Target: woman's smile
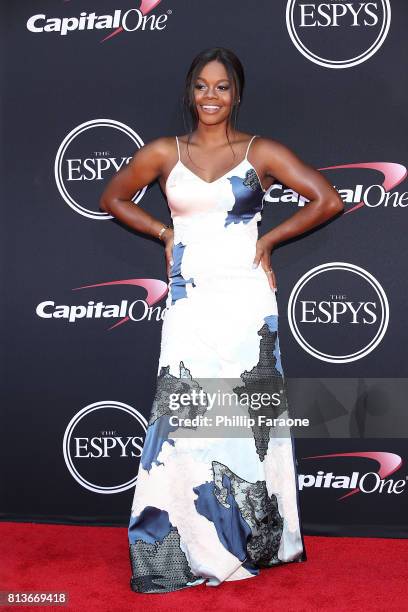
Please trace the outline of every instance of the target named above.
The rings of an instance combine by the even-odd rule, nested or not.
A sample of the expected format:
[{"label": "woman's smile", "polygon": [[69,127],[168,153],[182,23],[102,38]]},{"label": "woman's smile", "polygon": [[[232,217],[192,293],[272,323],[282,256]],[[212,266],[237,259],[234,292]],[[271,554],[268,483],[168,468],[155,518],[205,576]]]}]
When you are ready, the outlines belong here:
[{"label": "woman's smile", "polygon": [[205,112],[208,113],[213,114],[219,111],[221,107],[220,105],[201,105],[201,109]]}]

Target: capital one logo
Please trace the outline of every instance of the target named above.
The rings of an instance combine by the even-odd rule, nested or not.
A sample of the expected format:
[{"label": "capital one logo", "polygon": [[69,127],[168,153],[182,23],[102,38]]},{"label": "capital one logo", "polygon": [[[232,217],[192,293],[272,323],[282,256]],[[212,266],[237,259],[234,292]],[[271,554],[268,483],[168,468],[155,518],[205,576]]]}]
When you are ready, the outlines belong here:
[{"label": "capital one logo", "polygon": [[129,286],[133,288],[140,287],[147,293],[143,300],[139,298],[134,300],[121,299],[119,303],[111,300],[106,304],[103,299],[90,299],[86,303],[76,304],[64,304],[58,303],[53,299],[47,299],[40,302],[36,307],[36,316],[50,321],[55,320],[63,321],[69,324],[75,324],[81,321],[98,320],[106,321],[118,319],[106,329],[111,330],[131,320],[135,322],[144,321],[159,321],[164,319],[167,311],[167,307],[154,306],[168,294],[168,284],[162,280],[145,278],[133,278],[127,279],[97,283],[74,288],[73,291],[106,287],[119,288]]},{"label": "capital one logo", "polygon": [[[100,220],[113,219],[108,213],[99,210],[99,200],[105,185],[113,175],[129,163],[136,149],[140,149],[144,144],[140,136],[127,125],[112,119],[94,119],[78,125],[65,136],[58,149],[54,165],[54,174],[57,187],[64,201],[76,212],[88,218]],[[133,203],[138,203],[145,193],[147,185],[132,196]]]},{"label": "capital one logo", "polygon": [[130,405],[116,401],[101,401],[86,406],[73,416],[66,429],[63,440],[63,454],[67,468],[75,480],[83,487],[96,493],[111,494],[122,492],[134,486],[137,479],[137,472],[138,460],[141,455],[148,424],[144,416]]},{"label": "capital one logo", "polygon": [[377,493],[392,494],[401,494],[407,490],[407,476],[396,480],[387,478],[400,469],[403,464],[401,457],[395,453],[380,451],[363,451],[326,454],[306,457],[302,458],[318,460],[343,458],[372,460],[377,463],[377,471],[354,471],[350,474],[335,474],[331,471],[318,470],[315,474],[298,474],[299,490],[307,488],[321,488],[339,490],[350,489],[350,491],[337,498],[337,502],[361,492],[367,494]]},{"label": "capital one logo", "polygon": [[365,357],[378,346],[387,330],[389,319],[389,304],[384,290],[377,279],[366,270],[353,264],[344,262],[330,262],[315,267],[302,276],[295,285],[290,295],[287,309],[290,328],[295,339],[304,350],[317,359],[332,363],[349,363]]},{"label": "capital one logo", "polygon": [[[369,209],[381,207],[391,210],[397,208],[408,208],[408,191],[398,191],[394,189],[405,180],[408,174],[406,166],[393,162],[380,162],[361,162],[318,168],[319,171],[330,171],[331,175],[330,179],[335,182],[335,187],[346,205],[350,205],[344,214],[354,212],[363,208]],[[309,200],[292,189],[285,187],[279,182],[275,182],[268,190],[265,196],[265,201],[272,203],[292,203],[302,207]],[[374,179],[373,173],[379,176]],[[348,174],[351,169],[353,174]],[[358,172],[357,178],[354,171]]]},{"label": "capital one logo", "polygon": [[289,35],[296,48],[309,60],[323,67],[336,69],[347,68],[357,65],[369,59],[379,50],[387,36],[391,21],[391,9],[389,0],[382,0],[358,2],[348,2],[344,0],[332,0],[328,2],[307,2],[303,0],[288,0],[286,11],[286,23]]},{"label": "capital one logo", "polygon": [[[155,14],[150,14],[161,2],[161,0],[141,0],[138,8],[133,7],[126,10],[119,8],[107,14],[98,14],[94,11],[88,13],[82,9],[79,16],[49,17],[43,13],[32,15],[27,20],[26,27],[32,34],[47,33],[56,33],[62,36],[67,36],[73,32],[93,30],[99,31],[104,30],[113,30],[100,41],[102,43],[123,32],[148,31],[163,31],[167,25],[168,17],[173,13],[170,8],[167,13]],[[64,5],[70,7],[69,0],[65,0]]]}]

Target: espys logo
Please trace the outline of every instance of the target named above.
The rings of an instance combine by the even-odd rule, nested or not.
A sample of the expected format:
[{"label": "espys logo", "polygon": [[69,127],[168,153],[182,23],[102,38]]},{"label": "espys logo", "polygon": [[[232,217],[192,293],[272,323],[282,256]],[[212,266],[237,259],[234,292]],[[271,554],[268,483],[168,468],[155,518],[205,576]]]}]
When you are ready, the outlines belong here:
[{"label": "espys logo", "polygon": [[[145,144],[140,136],[128,126],[118,121],[110,119],[94,119],[81,124],[68,133],[59,147],[54,164],[54,173],[57,187],[64,201],[76,212],[88,218],[100,220],[113,219],[108,213],[99,210],[99,200],[105,183],[126,164],[128,164],[135,152],[135,145],[138,150]],[[146,186],[133,196],[132,200],[135,204],[140,201],[146,190]]]},{"label": "espys logo", "polygon": [[375,349],[381,341],[387,329],[389,320],[389,304],[383,288],[374,276],[362,268],[350,263],[340,262],[330,262],[315,267],[302,276],[295,285],[290,295],[288,303],[288,320],[294,338],[304,350],[317,359],[332,363],[348,363],[363,358]]},{"label": "espys logo", "polygon": [[89,300],[86,304],[58,304],[53,300],[44,300],[36,306],[36,315],[44,319],[61,319],[69,323],[76,323],[81,320],[98,319],[120,319],[109,327],[108,331],[113,329],[131,320],[135,322],[146,320],[162,321],[168,308],[152,307],[168,293],[168,286],[165,282],[157,279],[126,279],[81,286],[73,289],[74,291],[102,287],[120,287],[125,286],[142,287],[146,292],[146,298],[138,299],[131,302],[125,299],[120,300],[120,303],[110,303],[106,304],[102,301]]},{"label": "espys logo", "polygon": [[301,459],[312,459],[319,460],[329,458],[359,458],[373,460],[379,465],[377,471],[364,472],[362,475],[357,471],[353,471],[351,475],[336,475],[332,472],[326,472],[322,470],[318,470],[316,474],[298,474],[299,489],[314,488],[350,489],[352,490],[336,499],[338,501],[343,500],[359,492],[369,494],[373,493],[400,494],[406,490],[407,480],[408,477],[396,480],[386,478],[396,472],[402,465],[402,460],[400,456],[394,453],[388,452],[368,451],[370,452],[358,452],[336,453],[305,457]]},{"label": "espys logo", "polygon": [[[67,468],[75,480],[83,487],[96,493],[113,494],[122,492],[133,487],[137,479],[137,459],[141,457],[146,432],[148,424],[144,416],[134,408],[124,403],[116,401],[101,401],[88,405],[73,416],[66,429],[63,440],[63,454]],[[116,482],[119,475],[121,482]]]},{"label": "espys logo", "polygon": [[333,0],[329,2],[304,2],[304,0],[288,0],[286,11],[286,24],[291,40],[300,53],[309,60],[323,67],[338,69],[355,66],[369,59],[380,49],[389,31],[391,20],[391,9],[389,0],[378,0],[374,2],[347,2],[343,0]]},{"label": "espys logo", "polygon": [[[368,208],[404,208],[408,206],[408,192],[391,191],[405,180],[408,174],[405,165],[393,162],[360,162],[319,168],[318,171],[329,171],[329,179],[333,183],[345,204],[349,205],[344,214],[353,212],[363,207]],[[264,200],[271,203],[292,203],[303,207],[308,200],[293,190],[284,186],[277,181],[268,190]],[[378,174],[382,175],[381,183],[372,179]],[[350,177],[356,178],[356,170],[358,174],[357,183],[351,183]],[[340,186],[345,180],[345,188]]]},{"label": "espys logo", "polygon": [[99,31],[104,29],[113,30],[112,32],[103,38],[100,42],[104,42],[119,34],[124,31],[130,32],[139,31],[160,31],[166,29],[168,17],[172,14],[171,8],[167,13],[147,15],[162,2],[160,0],[141,0],[139,8],[132,8],[124,12],[120,9],[114,10],[113,14],[108,14],[98,15],[94,12],[89,13],[82,11],[79,17],[48,17],[44,14],[35,14],[28,18],[26,26],[29,31],[33,33],[57,33],[63,37],[74,31],[95,30]]}]

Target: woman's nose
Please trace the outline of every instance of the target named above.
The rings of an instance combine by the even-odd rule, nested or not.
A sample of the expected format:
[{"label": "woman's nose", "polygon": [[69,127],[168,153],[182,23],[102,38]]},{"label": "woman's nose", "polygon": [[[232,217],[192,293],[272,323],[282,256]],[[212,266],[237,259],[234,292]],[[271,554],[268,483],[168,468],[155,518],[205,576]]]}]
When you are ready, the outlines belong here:
[{"label": "woman's nose", "polygon": [[207,97],[210,98],[215,98],[217,97],[216,90],[211,88],[209,88],[207,93]]}]

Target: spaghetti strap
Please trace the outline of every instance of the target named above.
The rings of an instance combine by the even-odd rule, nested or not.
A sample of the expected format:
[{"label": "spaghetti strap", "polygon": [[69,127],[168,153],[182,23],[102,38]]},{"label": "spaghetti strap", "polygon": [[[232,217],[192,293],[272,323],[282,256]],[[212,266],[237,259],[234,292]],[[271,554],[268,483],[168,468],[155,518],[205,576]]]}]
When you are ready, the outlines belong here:
[{"label": "spaghetti strap", "polygon": [[254,135],[251,139],[249,143],[246,151],[245,160],[247,160],[248,153],[253,140],[258,136],[256,135]]},{"label": "spaghetti strap", "polygon": [[176,139],[178,154],[178,159],[180,162],[180,150],[178,138],[177,136],[175,137]]}]

